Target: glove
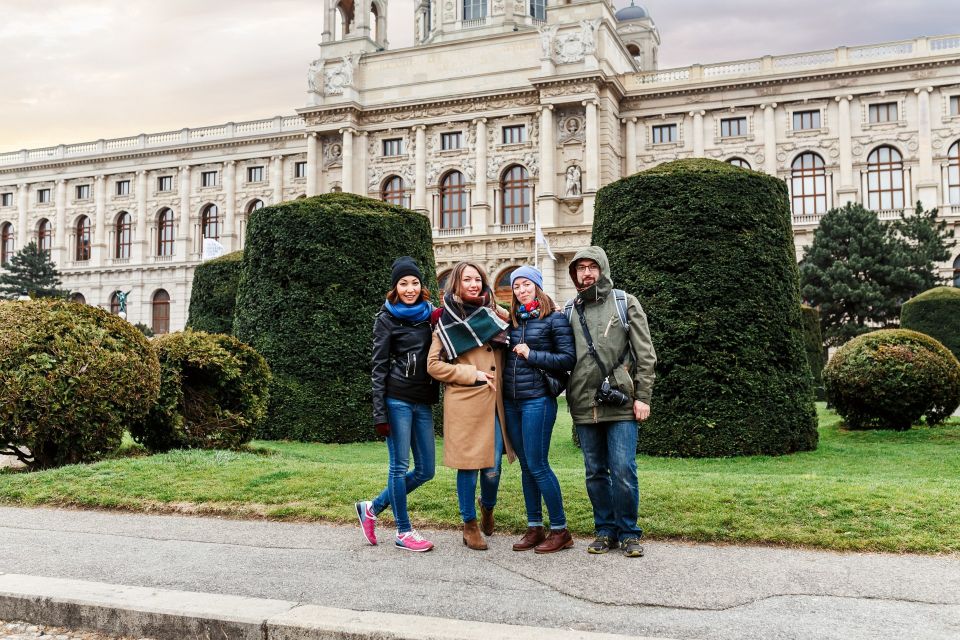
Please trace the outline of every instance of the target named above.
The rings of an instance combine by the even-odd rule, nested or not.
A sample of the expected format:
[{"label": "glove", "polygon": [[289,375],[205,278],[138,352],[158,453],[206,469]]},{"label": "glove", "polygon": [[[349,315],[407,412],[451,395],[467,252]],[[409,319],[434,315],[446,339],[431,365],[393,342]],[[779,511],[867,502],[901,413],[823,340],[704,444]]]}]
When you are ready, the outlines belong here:
[{"label": "glove", "polygon": [[376,432],[379,436],[384,437],[388,436],[390,432],[390,427],[389,423],[383,422],[385,423],[379,423],[375,425]]}]

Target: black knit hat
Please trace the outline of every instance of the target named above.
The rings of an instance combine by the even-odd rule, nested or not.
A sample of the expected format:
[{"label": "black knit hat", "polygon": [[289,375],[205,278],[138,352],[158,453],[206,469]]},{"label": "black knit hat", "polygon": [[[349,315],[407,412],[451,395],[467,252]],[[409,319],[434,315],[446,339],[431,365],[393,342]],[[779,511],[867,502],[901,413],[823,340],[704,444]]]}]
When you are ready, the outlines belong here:
[{"label": "black knit hat", "polygon": [[400,279],[406,276],[414,276],[423,282],[423,275],[413,258],[408,256],[403,256],[395,260],[392,266],[391,281],[391,288],[395,288]]}]

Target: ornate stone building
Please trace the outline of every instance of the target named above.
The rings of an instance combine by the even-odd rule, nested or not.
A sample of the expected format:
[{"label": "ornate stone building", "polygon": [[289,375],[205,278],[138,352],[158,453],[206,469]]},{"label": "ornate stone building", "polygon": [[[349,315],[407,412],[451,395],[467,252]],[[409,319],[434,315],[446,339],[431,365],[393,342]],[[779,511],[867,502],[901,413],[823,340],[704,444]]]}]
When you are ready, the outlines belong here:
[{"label": "ornate stone building", "polygon": [[[65,285],[89,303],[110,307],[118,290],[130,290],[129,319],[173,331],[185,324],[193,269],[201,261],[204,238],[217,239],[227,250],[242,249],[247,216],[262,205],[338,189],[390,200],[424,213],[433,223],[436,257],[441,274],[465,257],[483,264],[495,280],[502,283],[513,266],[538,258],[548,290],[562,299],[571,293],[566,267],[575,251],[589,243],[596,191],[604,184],[664,161],[688,157],[713,157],[781,177],[789,186],[798,255],[828,208],[858,201],[890,219],[919,199],[956,226],[960,221],[960,36],[944,36],[658,71],[660,36],[653,19],[638,5],[615,11],[610,0],[417,0],[414,46],[390,51],[386,37],[388,0],[325,0],[326,18],[319,57],[308,65],[306,106],[292,116],[0,154],[0,245],[4,258],[33,239],[48,249],[64,275]],[[941,267],[960,283],[960,254]],[[553,253],[535,243],[535,226],[540,225]]]}]

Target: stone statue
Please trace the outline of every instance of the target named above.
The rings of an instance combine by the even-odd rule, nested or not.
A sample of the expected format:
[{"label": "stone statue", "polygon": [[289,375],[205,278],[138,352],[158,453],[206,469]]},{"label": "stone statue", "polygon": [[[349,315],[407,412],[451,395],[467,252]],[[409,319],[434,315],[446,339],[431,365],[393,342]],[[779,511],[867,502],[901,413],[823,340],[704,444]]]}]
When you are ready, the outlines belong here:
[{"label": "stone statue", "polygon": [[353,86],[354,78],[354,67],[359,60],[360,55],[358,54],[344,56],[340,63],[333,67],[326,70],[324,82],[324,95],[338,95],[343,94],[345,88]]},{"label": "stone statue", "polygon": [[127,299],[132,291],[123,292],[118,290],[115,295],[117,300],[119,309],[118,314],[120,317],[125,319],[127,315]]},{"label": "stone statue", "polygon": [[553,59],[553,42],[557,32],[558,25],[549,26],[545,25],[538,29],[542,51],[542,59]]},{"label": "stone statue", "polygon": [[571,165],[566,171],[566,182],[565,193],[567,197],[576,197],[580,196],[582,192],[581,185],[581,169],[576,165]]},{"label": "stone statue", "polygon": [[581,32],[581,40],[583,47],[583,52],[588,55],[595,52],[596,46],[595,33],[599,27],[602,19],[595,19],[593,20],[583,20],[580,22]]},{"label": "stone statue", "polygon": [[312,93],[319,93],[320,89],[318,82],[318,75],[323,63],[323,58],[319,58],[312,61],[308,67],[307,78],[309,91]]}]

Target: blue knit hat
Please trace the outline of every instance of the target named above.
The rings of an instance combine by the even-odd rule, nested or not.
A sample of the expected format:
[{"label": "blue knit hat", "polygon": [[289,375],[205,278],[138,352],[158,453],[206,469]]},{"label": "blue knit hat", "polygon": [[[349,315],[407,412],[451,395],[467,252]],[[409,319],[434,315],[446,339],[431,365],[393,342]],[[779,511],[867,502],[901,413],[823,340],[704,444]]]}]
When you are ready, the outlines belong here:
[{"label": "blue knit hat", "polygon": [[533,282],[541,289],[543,289],[543,276],[539,270],[530,266],[524,265],[514,270],[510,276],[511,288],[517,278],[526,278]]}]

